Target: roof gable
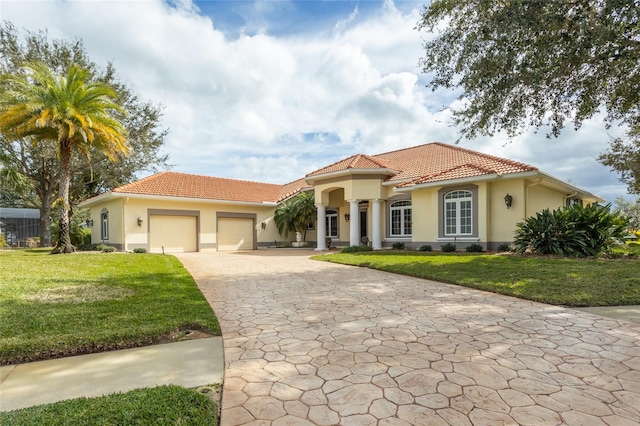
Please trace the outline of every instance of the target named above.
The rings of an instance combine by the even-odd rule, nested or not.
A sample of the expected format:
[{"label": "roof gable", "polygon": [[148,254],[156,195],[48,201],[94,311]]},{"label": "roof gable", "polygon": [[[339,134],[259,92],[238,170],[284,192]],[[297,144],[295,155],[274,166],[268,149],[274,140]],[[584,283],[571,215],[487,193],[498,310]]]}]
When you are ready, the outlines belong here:
[{"label": "roof gable", "polygon": [[[473,173],[468,176],[478,176],[484,174],[496,174],[500,175],[528,171],[538,171],[535,167],[514,161],[443,143],[437,142],[376,155],[375,158],[387,161],[395,166],[396,170],[401,170],[401,172],[389,178],[388,181],[400,181],[435,178],[437,176],[442,176],[439,180],[449,180],[443,173],[460,168],[466,168],[466,173]],[[476,173],[484,170],[487,173]],[[471,172],[472,168],[477,172]]]},{"label": "roof gable", "polygon": [[350,169],[371,170],[379,169],[385,171],[391,168],[389,162],[385,160],[363,154],[357,154],[307,174],[306,177],[309,177],[350,170]]}]

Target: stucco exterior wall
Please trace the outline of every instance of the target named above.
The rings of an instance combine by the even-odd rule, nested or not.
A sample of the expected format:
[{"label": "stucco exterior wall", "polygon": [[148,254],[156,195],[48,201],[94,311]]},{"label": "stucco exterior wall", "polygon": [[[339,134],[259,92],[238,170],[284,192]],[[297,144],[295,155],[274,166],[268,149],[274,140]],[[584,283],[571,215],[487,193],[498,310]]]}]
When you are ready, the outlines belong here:
[{"label": "stucco exterior wall", "polygon": [[[100,236],[100,213],[104,207],[109,210],[109,240],[104,242],[115,245],[119,249],[129,251],[139,247],[149,249],[149,236],[150,210],[165,210],[170,215],[172,211],[199,211],[199,250],[215,249],[217,244],[217,229],[216,217],[217,213],[250,213],[256,215],[256,232],[258,245],[269,244],[282,239],[273,220],[275,206],[253,206],[233,205],[180,201],[128,198],[124,197],[92,206],[90,212],[94,225],[92,229],[92,243],[101,243]],[[138,226],[137,217],[143,218],[142,226]],[[266,223],[266,228],[262,229],[262,222]]]},{"label": "stucco exterior wall", "polygon": [[[513,241],[515,228],[517,223],[523,220],[525,216],[525,194],[524,189],[525,183],[524,179],[512,179],[492,182],[488,184],[490,190],[488,201],[490,208],[488,214],[488,229],[485,241],[493,242],[497,245],[503,243],[509,243]],[[508,209],[503,198],[508,194],[512,196],[512,207]]]},{"label": "stucco exterior wall", "polygon": [[[123,213],[123,200],[111,200],[96,207],[90,208],[90,217],[93,222],[92,230],[92,244],[105,244],[112,245],[121,250],[124,244],[123,222],[124,224]],[[101,214],[104,210],[108,211],[108,238],[103,240],[101,232]]]},{"label": "stucco exterior wall", "polygon": [[430,188],[426,189],[422,189],[412,192],[412,213],[413,223],[412,227],[413,239],[415,241],[432,242],[437,240],[438,232],[438,211],[437,213],[438,204],[437,197],[439,188]]},{"label": "stucco exterior wall", "polygon": [[526,200],[525,217],[534,216],[538,212],[546,208],[553,210],[562,207],[564,204],[566,194],[562,192],[540,185],[533,185],[533,186],[524,187],[527,195]]}]

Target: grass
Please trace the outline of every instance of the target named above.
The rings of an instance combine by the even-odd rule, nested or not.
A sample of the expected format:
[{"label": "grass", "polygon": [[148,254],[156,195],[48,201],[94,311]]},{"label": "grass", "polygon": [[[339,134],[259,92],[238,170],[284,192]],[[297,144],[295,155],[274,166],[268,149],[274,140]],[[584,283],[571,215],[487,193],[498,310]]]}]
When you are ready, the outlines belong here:
[{"label": "grass", "polygon": [[460,285],[492,292],[550,304],[573,306],[607,306],[640,304],[640,260],[604,260],[557,258],[508,255],[482,254],[394,252],[376,252],[374,253],[333,254],[313,257],[314,259],[350,265],[361,266],[411,276]]},{"label": "grass", "polygon": [[205,331],[215,335],[220,335],[219,324],[212,310],[189,274],[175,257],[154,254],[82,253],[67,255],[49,255],[49,248],[28,250],[0,251],[0,310],[2,317],[0,324],[0,365],[152,344],[173,332],[189,329]]},{"label": "grass", "polygon": [[120,393],[94,398],[81,398],[17,410],[0,414],[0,424],[7,426],[74,425],[218,425],[217,405],[208,397],[193,390],[171,385],[153,388],[138,389],[125,393]]}]

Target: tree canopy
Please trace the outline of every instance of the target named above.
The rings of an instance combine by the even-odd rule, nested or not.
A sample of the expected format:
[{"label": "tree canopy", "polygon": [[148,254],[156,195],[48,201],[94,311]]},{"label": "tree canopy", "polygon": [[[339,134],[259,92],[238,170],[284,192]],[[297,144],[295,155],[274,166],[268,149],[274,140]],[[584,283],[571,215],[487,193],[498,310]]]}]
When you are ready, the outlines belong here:
[{"label": "tree canopy", "polygon": [[118,92],[103,82],[90,81],[91,75],[90,71],[75,64],[70,64],[65,75],[59,75],[49,67],[40,62],[33,62],[24,68],[24,72],[13,75],[3,75],[0,81],[2,92],[0,99],[0,131],[7,138],[11,140],[29,139],[35,146],[50,143],[55,146],[60,162],[58,192],[61,201],[60,205],[59,238],[53,253],[70,253],[75,251],[70,239],[69,194],[72,165],[72,156],[74,152],[88,154],[90,146],[96,148],[112,160],[117,160],[117,154],[127,154],[129,150],[124,125],[113,116],[113,111],[123,111],[122,107],[116,103]]},{"label": "tree canopy", "polygon": [[[126,127],[129,154],[115,153],[118,161],[112,162],[105,153],[93,146],[88,146],[83,155],[73,156],[71,160],[71,178],[69,190],[71,209],[80,201],[135,180],[140,173],[156,171],[169,168],[168,156],[160,151],[168,130],[161,128],[162,107],[140,99],[128,86],[119,80],[115,67],[108,63],[105,68],[100,68],[89,58],[81,40],[50,39],[46,31],[26,32],[22,37],[12,24],[5,21],[0,26],[0,75],[16,75],[24,65],[36,61],[42,62],[57,74],[65,75],[72,63],[90,71],[90,82],[100,82],[108,85],[118,92],[117,102],[122,108],[122,112],[116,111],[113,115]],[[33,143],[29,137],[19,138],[8,138],[0,134],[0,179],[4,180],[0,188],[0,203],[6,207],[28,207],[40,209],[40,243],[44,246],[51,246],[50,219],[52,206],[59,198],[59,158],[52,147]]]},{"label": "tree canopy", "polygon": [[612,143],[609,150],[599,160],[615,169],[633,192],[640,192],[640,170],[637,163],[627,161],[630,154],[640,159],[640,18],[640,0],[518,0],[506,2],[482,0],[433,0],[423,11],[416,28],[428,34],[424,44],[425,56],[419,60],[423,71],[431,76],[430,88],[459,88],[462,107],[454,109],[454,124],[461,129],[462,137],[470,138],[505,131],[511,138],[532,127],[538,129],[549,126],[549,136],[558,136],[568,122],[578,129],[584,121],[602,112],[606,126],[621,125],[628,129],[628,139]]}]

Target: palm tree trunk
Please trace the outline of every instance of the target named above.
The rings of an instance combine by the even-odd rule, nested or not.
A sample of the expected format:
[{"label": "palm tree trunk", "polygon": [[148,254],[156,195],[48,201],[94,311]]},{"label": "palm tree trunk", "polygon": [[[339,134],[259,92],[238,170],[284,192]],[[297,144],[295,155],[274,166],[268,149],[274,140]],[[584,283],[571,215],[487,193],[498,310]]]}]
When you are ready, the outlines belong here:
[{"label": "palm tree trunk", "polygon": [[59,192],[61,203],[59,210],[60,214],[59,227],[59,233],[57,245],[53,250],[51,254],[72,253],[76,250],[71,243],[70,236],[69,201],[70,172],[71,168],[71,157],[72,153],[70,140],[60,141],[60,173]]}]

